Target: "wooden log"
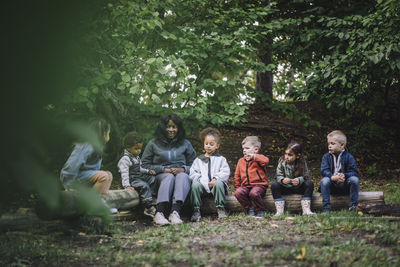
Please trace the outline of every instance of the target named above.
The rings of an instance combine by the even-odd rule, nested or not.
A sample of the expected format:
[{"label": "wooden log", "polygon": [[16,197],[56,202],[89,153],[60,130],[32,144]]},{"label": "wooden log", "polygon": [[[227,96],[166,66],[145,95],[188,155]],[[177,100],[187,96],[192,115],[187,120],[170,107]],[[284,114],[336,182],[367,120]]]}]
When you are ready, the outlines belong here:
[{"label": "wooden log", "polygon": [[[383,192],[377,191],[379,192],[359,192],[359,204],[384,204],[384,196]],[[292,195],[284,195],[283,197],[285,200],[285,210],[296,212],[301,212],[301,195],[294,194]],[[331,202],[332,210],[338,210],[349,207],[349,196],[335,195],[331,195]],[[233,212],[242,212],[245,210],[243,208],[237,200],[234,195],[228,195],[226,203],[226,210]],[[214,202],[212,198],[205,198],[201,210],[203,214],[211,214],[216,213],[216,210]],[[314,193],[312,201],[312,211],[322,211],[322,195],[318,193]],[[275,212],[275,206],[272,195],[268,194],[264,197],[264,204],[268,212]]]},{"label": "wooden log", "polygon": [[392,216],[396,216],[400,217],[400,205],[398,204],[387,204],[385,205],[381,204],[377,204],[373,203],[375,204],[361,204],[358,206],[359,210],[363,212],[363,213],[370,214],[377,216],[382,216],[387,215]]}]

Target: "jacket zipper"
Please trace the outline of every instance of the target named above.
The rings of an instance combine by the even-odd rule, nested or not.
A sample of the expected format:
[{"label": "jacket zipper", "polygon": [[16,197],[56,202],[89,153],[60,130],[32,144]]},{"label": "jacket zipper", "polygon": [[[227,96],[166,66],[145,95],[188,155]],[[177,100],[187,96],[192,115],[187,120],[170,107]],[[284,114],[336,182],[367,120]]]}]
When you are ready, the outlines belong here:
[{"label": "jacket zipper", "polygon": [[250,183],[248,171],[249,161],[246,161],[246,178],[247,176],[248,185],[250,185]]},{"label": "jacket zipper", "polygon": [[260,180],[261,182],[262,180],[262,179],[257,169],[256,172]]}]

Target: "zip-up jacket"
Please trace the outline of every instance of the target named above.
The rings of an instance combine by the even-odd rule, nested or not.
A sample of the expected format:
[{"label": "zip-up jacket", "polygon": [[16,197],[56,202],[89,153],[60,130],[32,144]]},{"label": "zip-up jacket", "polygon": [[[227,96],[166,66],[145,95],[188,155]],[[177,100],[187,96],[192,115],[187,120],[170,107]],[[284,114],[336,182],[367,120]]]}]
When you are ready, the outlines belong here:
[{"label": "zip-up jacket", "polygon": [[154,170],[156,174],[163,173],[165,168],[185,168],[185,172],[189,175],[190,167],[192,164],[196,157],[196,153],[192,146],[190,142],[186,138],[182,143],[178,143],[176,139],[172,140],[165,140],[167,139],[160,140],[152,139],[146,146],[142,156],[142,161],[143,167],[149,169]]},{"label": "zip-up jacket", "polygon": [[[345,175],[345,179],[346,179],[353,176],[358,176],[358,172],[355,159],[354,158],[349,152],[345,151],[344,151],[341,156],[341,172]],[[321,165],[321,172],[322,178],[325,177],[331,178],[331,177],[334,173],[334,166],[333,159],[334,155],[328,152],[328,153],[324,154],[322,158]]]},{"label": "zip-up jacket", "polygon": [[261,154],[255,154],[253,159],[249,161],[245,161],[244,157],[239,159],[236,169],[234,178],[235,188],[236,189],[242,186],[249,185],[259,185],[268,186],[268,183],[265,171],[265,167],[269,162],[269,158]]},{"label": "zip-up jacket", "polygon": [[227,181],[230,175],[230,169],[228,164],[226,158],[218,154],[214,154],[210,157],[206,157],[202,155],[196,158],[192,165],[190,169],[190,173],[189,178],[194,181],[200,182],[203,186],[207,193],[211,193],[209,188],[208,183],[214,178],[221,181],[225,184],[226,191],[228,190]]},{"label": "zip-up jacket", "polygon": [[129,186],[131,186],[131,181],[135,179],[141,179],[143,175],[144,174],[148,174],[150,170],[142,167],[142,163],[140,158],[141,157],[132,155],[129,151],[125,149],[124,154],[119,161],[117,165],[120,173],[121,173],[121,177],[122,185],[125,188]]}]

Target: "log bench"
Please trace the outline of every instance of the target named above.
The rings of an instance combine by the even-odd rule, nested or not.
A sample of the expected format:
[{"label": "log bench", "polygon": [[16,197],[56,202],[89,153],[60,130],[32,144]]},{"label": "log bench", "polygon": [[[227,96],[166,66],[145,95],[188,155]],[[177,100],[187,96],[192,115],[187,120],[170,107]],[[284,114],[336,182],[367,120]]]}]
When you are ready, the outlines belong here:
[{"label": "log bench", "polygon": [[[136,209],[140,206],[140,201],[138,193],[134,190],[110,190],[107,199],[107,203],[112,207],[116,207],[119,211]],[[74,192],[68,191],[64,191],[61,195],[63,205],[63,209],[55,211],[43,210],[38,213],[39,217],[44,218],[51,219],[67,217],[79,215],[76,209],[76,198]],[[383,192],[379,191],[375,192],[359,192],[359,205],[385,205]],[[301,212],[301,202],[300,204],[301,195],[284,195],[285,201],[285,210],[296,212]],[[347,208],[349,201],[349,196],[331,195],[331,202],[332,210],[337,210]],[[231,212],[240,212],[244,211],[241,205],[232,194],[227,195],[226,209]],[[201,209],[202,214],[216,214],[216,209],[213,198],[209,197],[204,199]],[[318,193],[314,193],[312,203],[312,211],[322,211],[322,196]],[[275,207],[272,195],[268,193],[264,198],[264,202],[267,212],[275,212]]]}]

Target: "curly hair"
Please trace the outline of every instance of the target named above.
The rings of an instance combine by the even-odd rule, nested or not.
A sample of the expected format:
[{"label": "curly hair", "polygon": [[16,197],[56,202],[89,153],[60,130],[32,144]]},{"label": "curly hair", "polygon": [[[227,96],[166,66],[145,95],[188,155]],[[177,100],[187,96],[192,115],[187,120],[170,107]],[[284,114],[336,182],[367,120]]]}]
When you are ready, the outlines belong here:
[{"label": "curly hair", "polygon": [[217,129],[210,127],[204,129],[199,133],[199,137],[201,141],[204,141],[205,137],[211,135],[209,136],[213,136],[216,139],[218,144],[220,144],[221,137],[220,139],[221,134]]},{"label": "curly hair", "polygon": [[136,132],[135,131],[131,131],[126,134],[123,139],[123,144],[125,148],[129,148],[137,144],[142,143],[143,143],[143,139],[141,135],[140,135]]},{"label": "curly hair", "polygon": [[167,140],[168,138],[166,130],[169,121],[170,121],[174,122],[177,126],[178,129],[176,137],[173,139],[176,139],[178,143],[182,143],[185,140],[186,136],[186,132],[183,126],[183,123],[181,118],[176,114],[171,113],[173,114],[168,114],[162,117],[158,124],[158,125],[155,132],[155,136],[156,140]]}]

